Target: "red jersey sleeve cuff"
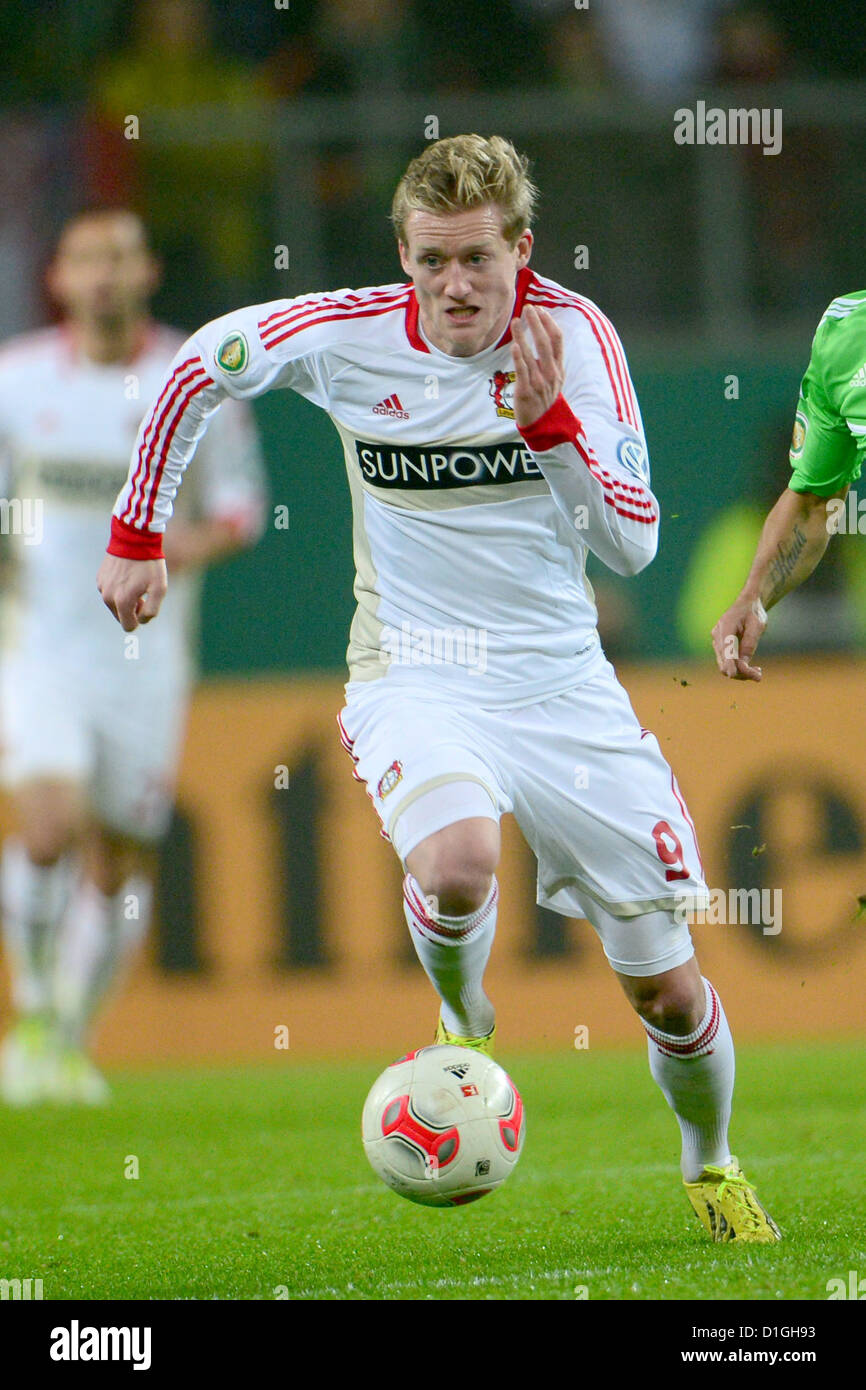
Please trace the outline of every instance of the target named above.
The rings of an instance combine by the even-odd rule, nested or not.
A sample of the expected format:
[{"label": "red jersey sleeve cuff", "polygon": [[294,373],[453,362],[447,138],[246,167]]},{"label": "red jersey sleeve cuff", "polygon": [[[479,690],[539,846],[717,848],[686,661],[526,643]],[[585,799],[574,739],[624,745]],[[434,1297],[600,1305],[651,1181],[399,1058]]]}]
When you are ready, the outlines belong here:
[{"label": "red jersey sleeve cuff", "polygon": [[564,443],[574,442],[580,430],[580,423],[561,393],[544,414],[526,428],[518,427],[522,436],[532,452],[542,453]]},{"label": "red jersey sleeve cuff", "polygon": [[112,514],[111,523],[111,536],[107,549],[107,553],[124,558],[138,560],[163,559],[163,532],[144,532],[130,526]]}]

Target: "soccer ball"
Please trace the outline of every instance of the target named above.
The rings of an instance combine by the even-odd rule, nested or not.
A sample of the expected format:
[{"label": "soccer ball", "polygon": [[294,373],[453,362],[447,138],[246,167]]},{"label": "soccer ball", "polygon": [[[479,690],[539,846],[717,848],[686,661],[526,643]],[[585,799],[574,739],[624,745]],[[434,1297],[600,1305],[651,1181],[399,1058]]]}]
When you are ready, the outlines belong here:
[{"label": "soccer ball", "polygon": [[502,1185],[517,1164],[526,1134],[522,1099],[508,1075],[496,1062],[474,1050],[452,1045],[431,1045],[411,1053],[390,1065],[375,1082],[365,1102],[362,1119],[362,1136],[367,1157],[377,1175],[397,1194],[422,1205],[441,1207],[466,1205]]}]

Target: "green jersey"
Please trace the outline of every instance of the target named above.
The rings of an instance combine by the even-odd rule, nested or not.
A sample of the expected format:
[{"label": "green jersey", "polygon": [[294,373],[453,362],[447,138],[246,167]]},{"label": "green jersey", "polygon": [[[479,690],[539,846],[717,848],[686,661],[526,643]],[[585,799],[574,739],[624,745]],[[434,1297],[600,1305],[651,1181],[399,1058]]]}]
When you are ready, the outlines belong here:
[{"label": "green jersey", "polygon": [[801,385],[790,452],[793,474],[789,484],[791,490],[831,497],[859,477],[866,449],[866,290],[836,298],[826,310],[815,333],[810,360]]}]

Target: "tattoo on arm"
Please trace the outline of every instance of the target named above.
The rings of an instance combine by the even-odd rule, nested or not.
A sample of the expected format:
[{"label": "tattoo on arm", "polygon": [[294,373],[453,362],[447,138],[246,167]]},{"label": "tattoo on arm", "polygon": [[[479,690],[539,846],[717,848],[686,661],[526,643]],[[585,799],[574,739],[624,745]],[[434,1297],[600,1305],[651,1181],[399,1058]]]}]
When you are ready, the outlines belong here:
[{"label": "tattoo on arm", "polygon": [[808,540],[799,525],[795,523],[790,544],[780,543],[775,556],[771,560],[768,573],[771,583],[771,588],[765,600],[771,602],[778,598],[785,587],[786,582],[795,570]]}]

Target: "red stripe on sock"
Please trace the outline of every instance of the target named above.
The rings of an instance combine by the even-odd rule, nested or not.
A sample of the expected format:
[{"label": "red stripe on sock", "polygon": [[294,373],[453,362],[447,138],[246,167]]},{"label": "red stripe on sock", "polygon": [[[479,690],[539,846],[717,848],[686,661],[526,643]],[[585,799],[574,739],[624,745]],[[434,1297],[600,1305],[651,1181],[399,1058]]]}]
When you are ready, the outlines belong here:
[{"label": "red stripe on sock", "polygon": [[706,1026],[695,1040],[688,1042],[677,1042],[668,1035],[660,1034],[647,1025],[647,1031],[660,1052],[667,1056],[687,1056],[710,1052],[714,1049],[709,1045],[714,1042],[719,1029],[721,1016],[718,997],[712,986],[707,983],[710,999],[710,1016]]}]

